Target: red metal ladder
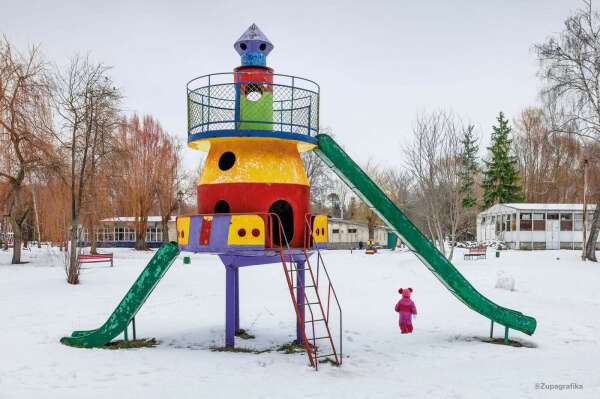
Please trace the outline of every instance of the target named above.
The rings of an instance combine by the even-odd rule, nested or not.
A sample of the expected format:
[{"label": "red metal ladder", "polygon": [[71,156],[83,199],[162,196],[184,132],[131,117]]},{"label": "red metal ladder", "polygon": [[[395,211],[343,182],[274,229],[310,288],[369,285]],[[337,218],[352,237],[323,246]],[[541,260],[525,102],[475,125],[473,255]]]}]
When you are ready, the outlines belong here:
[{"label": "red metal ladder", "polygon": [[[338,366],[342,364],[342,314],[340,305],[322,258],[320,251],[316,249],[317,263],[317,269],[315,274],[311,265],[307,248],[304,247],[301,254],[303,267],[299,268],[298,263],[294,258],[292,251],[288,248],[287,255],[282,249],[281,256],[284,272],[296,314],[299,327],[311,366],[318,370],[319,362],[324,362],[328,359]],[[330,326],[333,304],[334,304],[339,314],[339,350],[335,345]],[[321,289],[326,283],[327,297],[327,302],[324,308],[319,289],[319,282],[321,278]],[[324,354],[320,354],[321,348],[325,346]],[[300,278],[304,272],[304,279]]]}]

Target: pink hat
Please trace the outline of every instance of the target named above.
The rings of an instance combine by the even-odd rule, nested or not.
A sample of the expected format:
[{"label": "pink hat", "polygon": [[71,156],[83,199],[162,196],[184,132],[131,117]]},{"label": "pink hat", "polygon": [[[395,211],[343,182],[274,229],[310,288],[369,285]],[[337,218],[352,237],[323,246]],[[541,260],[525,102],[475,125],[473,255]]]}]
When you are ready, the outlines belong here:
[{"label": "pink hat", "polygon": [[411,294],[413,290],[412,288],[408,288],[404,289],[400,288],[398,291],[402,296],[404,298],[410,298]]}]

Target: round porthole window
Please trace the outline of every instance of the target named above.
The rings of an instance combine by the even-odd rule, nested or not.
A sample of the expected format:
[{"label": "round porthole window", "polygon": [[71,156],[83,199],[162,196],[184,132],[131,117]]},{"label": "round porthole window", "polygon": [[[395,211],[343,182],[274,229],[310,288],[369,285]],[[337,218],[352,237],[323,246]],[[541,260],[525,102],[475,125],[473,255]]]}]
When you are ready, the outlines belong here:
[{"label": "round porthole window", "polygon": [[253,83],[251,84],[247,84],[244,90],[244,92],[246,99],[250,101],[255,102],[259,101],[262,97],[263,92],[262,87],[258,84]]},{"label": "round porthole window", "polygon": [[266,45],[265,43],[261,43],[259,47],[261,51],[265,51],[266,49]]},{"label": "round porthole window", "polygon": [[236,157],[234,153],[230,152],[224,152],[220,157],[218,163],[220,170],[225,171],[230,169],[234,166],[236,159]]}]

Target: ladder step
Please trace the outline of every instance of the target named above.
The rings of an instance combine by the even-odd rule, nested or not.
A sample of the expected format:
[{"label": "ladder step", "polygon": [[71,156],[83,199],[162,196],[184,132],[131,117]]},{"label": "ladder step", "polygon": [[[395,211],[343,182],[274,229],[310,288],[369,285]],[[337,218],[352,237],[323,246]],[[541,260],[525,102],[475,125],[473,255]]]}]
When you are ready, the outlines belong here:
[{"label": "ladder step", "polygon": [[291,288],[296,289],[300,287],[309,288],[313,287],[312,288],[316,287],[313,285],[306,285],[304,286],[294,286]]},{"label": "ladder step", "polygon": [[305,268],[303,269],[289,269],[288,272],[299,271],[301,271],[310,270]]},{"label": "ladder step", "polygon": [[325,321],[325,319],[319,319],[315,320],[310,320],[304,322],[307,323],[322,321]]},{"label": "ladder step", "polygon": [[305,305],[303,306],[310,305],[308,306],[312,305],[319,304],[319,302],[314,302],[310,303],[312,302],[308,302],[303,304]]},{"label": "ladder step", "polygon": [[311,340],[315,340],[326,339],[330,339],[330,337],[328,336],[322,336],[324,337],[310,338],[307,339]]},{"label": "ladder step", "polygon": [[335,356],[335,353],[331,353],[333,354],[323,355],[318,356],[315,358],[320,358],[332,356]]}]

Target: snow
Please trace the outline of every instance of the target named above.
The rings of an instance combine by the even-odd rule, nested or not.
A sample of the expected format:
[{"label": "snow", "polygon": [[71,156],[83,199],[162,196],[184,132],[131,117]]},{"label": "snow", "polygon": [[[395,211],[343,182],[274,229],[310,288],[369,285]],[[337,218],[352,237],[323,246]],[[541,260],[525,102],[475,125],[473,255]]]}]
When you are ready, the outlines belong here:
[{"label": "snow", "polygon": [[516,283],[514,277],[510,276],[505,276],[501,274],[498,279],[495,285],[495,288],[504,289],[510,291],[514,291]]},{"label": "snow", "polygon": [[[358,398],[530,398],[541,397],[600,398],[600,377],[598,371],[600,318],[600,268],[594,263],[581,263],[579,251],[502,251],[500,258],[464,262],[461,249],[457,249],[454,263],[476,288],[495,302],[538,318],[538,331],[531,337],[512,330],[509,337],[524,344],[524,348],[484,343],[489,333],[489,321],[461,304],[410,252],[380,250],[376,256],[356,251],[325,251],[323,255],[344,310],[344,363],[341,368],[322,364],[318,373],[310,368],[305,354],[288,355],[275,351],[258,354],[213,352],[209,348],[224,345],[224,268],[214,255],[191,254],[191,264],[184,265],[181,257],[172,266],[136,317],[138,337],[155,337],[159,342],[158,347],[125,350],[79,349],[60,345],[59,338],[75,329],[93,329],[104,322],[153,254],[129,249],[110,249],[115,255],[114,269],[97,263],[82,271],[80,286],[67,286],[60,252],[46,247],[25,252],[26,265],[10,265],[10,252],[0,252],[0,398],[183,398],[192,397],[295,398],[299,397]],[[291,341],[295,334],[295,317],[280,264],[241,269],[241,326],[257,337],[252,340],[235,339],[238,347],[269,349]],[[409,286],[414,289],[412,296],[419,312],[413,335],[400,335],[394,306],[399,297],[396,289]],[[539,383],[584,385],[582,389],[550,393],[534,387]],[[494,288],[499,276],[511,276],[519,283],[514,291]],[[496,324],[495,337],[502,338],[504,330]]]}]

